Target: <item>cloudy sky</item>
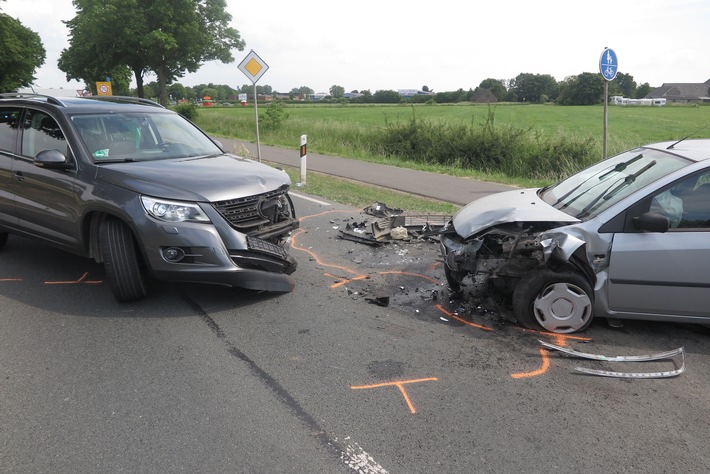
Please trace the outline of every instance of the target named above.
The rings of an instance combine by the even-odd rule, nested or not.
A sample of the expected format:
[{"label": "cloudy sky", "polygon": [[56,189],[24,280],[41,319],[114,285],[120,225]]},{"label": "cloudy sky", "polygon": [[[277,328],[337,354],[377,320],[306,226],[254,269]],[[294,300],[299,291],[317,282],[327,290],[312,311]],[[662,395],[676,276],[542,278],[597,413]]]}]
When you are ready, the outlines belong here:
[{"label": "cloudy sky", "polygon": [[[332,85],[343,86],[347,90],[378,90],[421,89],[424,85],[437,92],[475,88],[485,78],[510,79],[521,73],[550,74],[558,80],[584,72],[599,73],[599,57],[606,46],[618,54],[619,72],[633,75],[636,82],[659,86],[665,82],[706,82],[710,77],[710,0],[597,0],[591,3],[572,0],[513,0],[490,2],[451,0],[426,1],[412,0],[361,0],[354,2],[315,0],[227,0],[227,10],[232,16],[232,25],[246,42],[244,51],[232,51],[236,61],[229,64],[207,63],[196,73],[186,75],[178,81],[187,87],[203,83],[227,84],[236,88],[250,82],[236,66],[252,49],[270,66],[257,85],[270,85],[275,91],[286,92],[305,85],[317,92],[327,92]],[[37,85],[43,88],[80,88],[79,83],[68,83],[56,65],[61,50],[68,46],[68,31],[62,22],[76,15],[71,0],[8,0],[0,3],[0,8],[39,34],[47,51],[47,61],[37,72]]]}]

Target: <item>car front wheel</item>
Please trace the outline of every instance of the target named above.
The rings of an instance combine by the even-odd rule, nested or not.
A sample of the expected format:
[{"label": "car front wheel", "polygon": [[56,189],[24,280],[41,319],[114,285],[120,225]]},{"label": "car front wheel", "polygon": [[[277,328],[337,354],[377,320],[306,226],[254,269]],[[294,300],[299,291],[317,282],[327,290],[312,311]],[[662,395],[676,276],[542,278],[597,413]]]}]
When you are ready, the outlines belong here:
[{"label": "car front wheel", "polygon": [[142,298],[147,295],[147,287],[135,241],[131,231],[122,221],[112,218],[108,218],[101,224],[100,237],[100,248],[107,278],[116,299],[120,302],[126,302]]},{"label": "car front wheel", "polygon": [[530,272],[523,276],[516,286],[513,295],[513,307],[517,321],[522,326],[533,329],[542,329],[556,333],[569,333],[581,331],[587,328],[593,319],[593,290],[586,278],[577,272],[571,271],[556,272],[548,268],[545,268]]}]

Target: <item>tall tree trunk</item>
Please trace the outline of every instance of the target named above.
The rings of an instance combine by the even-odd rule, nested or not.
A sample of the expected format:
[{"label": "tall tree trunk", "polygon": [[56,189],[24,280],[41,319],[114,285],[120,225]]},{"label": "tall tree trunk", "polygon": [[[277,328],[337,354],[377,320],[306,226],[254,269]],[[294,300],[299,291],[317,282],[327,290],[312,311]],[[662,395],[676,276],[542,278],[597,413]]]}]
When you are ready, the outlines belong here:
[{"label": "tall tree trunk", "polygon": [[136,90],[139,98],[144,98],[145,92],[144,93],[144,88],[142,72],[142,68],[135,67],[133,70],[135,76],[136,82]]},{"label": "tall tree trunk", "polygon": [[160,104],[167,108],[168,104],[167,84],[166,71],[166,66],[161,64],[158,68],[157,74],[158,78],[160,99],[159,100]]}]

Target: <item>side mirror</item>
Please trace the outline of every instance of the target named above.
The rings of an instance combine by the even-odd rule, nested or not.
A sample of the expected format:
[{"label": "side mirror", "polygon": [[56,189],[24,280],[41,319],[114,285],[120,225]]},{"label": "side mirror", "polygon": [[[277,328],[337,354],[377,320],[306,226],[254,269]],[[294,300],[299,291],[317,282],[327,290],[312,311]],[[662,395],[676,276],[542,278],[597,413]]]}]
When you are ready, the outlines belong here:
[{"label": "side mirror", "polygon": [[635,228],[642,231],[653,232],[658,232],[662,233],[668,231],[670,227],[670,222],[669,218],[661,214],[653,212],[648,212],[636,217],[632,218],[632,221]]},{"label": "side mirror", "polygon": [[57,149],[50,149],[48,150],[44,150],[38,153],[33,161],[34,165],[44,168],[55,169],[67,169],[71,167],[65,155]]}]

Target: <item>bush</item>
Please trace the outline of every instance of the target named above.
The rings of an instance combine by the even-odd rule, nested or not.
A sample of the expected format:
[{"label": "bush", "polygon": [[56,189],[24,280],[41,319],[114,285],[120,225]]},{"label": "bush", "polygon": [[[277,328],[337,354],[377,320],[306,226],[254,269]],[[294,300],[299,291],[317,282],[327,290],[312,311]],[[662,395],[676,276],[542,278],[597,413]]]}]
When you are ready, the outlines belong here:
[{"label": "bush", "polygon": [[259,118],[259,123],[267,129],[277,129],[289,116],[285,109],[284,104],[280,102],[271,102],[264,112]]},{"label": "bush", "polygon": [[533,132],[531,128],[525,129],[509,125],[495,126],[494,110],[489,110],[485,123],[477,125],[435,123],[419,120],[415,116],[406,124],[387,124],[376,139],[383,154],[415,162],[465,168],[492,173],[503,173],[507,175],[546,180],[558,180],[590,164],[593,160],[594,145],[592,137],[584,140],[563,137],[547,138]]},{"label": "bush", "polygon": [[198,111],[197,106],[193,103],[184,103],[173,106],[173,110],[187,119],[191,121],[195,121],[198,115]]}]

